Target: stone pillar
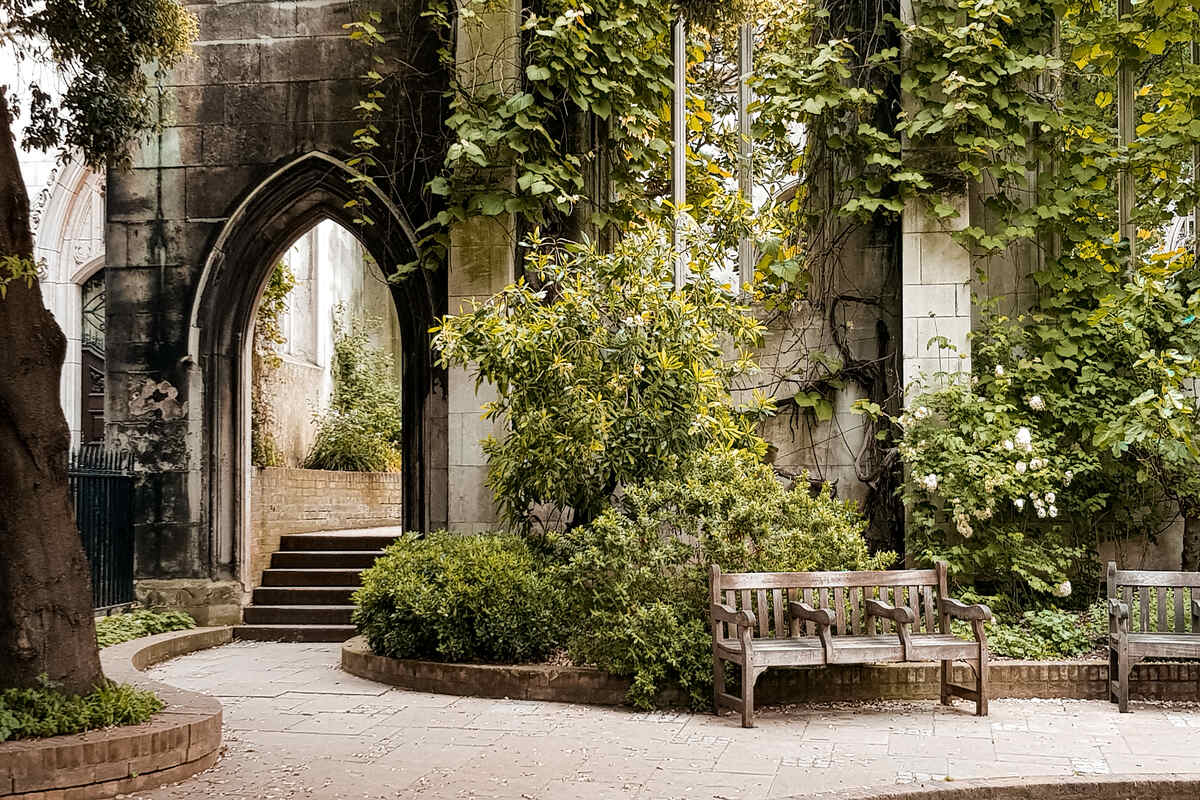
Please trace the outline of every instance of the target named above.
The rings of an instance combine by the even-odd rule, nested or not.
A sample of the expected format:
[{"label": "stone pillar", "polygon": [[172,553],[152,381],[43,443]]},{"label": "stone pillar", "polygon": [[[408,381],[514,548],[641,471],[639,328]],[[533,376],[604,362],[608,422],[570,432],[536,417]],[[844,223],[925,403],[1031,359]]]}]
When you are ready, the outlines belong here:
[{"label": "stone pillar", "polygon": [[[453,368],[448,371],[448,528],[455,531],[476,532],[496,527],[497,515],[491,492],[486,486],[487,462],[479,442],[495,430],[482,416],[482,406],[495,396],[491,387],[483,386],[477,392],[471,369]],[[452,315],[469,306],[472,300],[482,301],[513,281],[515,272],[515,224],[510,214],[497,217],[475,218],[452,228],[448,268],[448,310]],[[509,0],[509,6],[459,19],[456,56],[459,81],[466,87],[498,86],[504,91],[517,91],[520,75],[519,27],[521,0]],[[512,182],[512,169],[497,169],[496,181]]]},{"label": "stone pillar", "polygon": [[[958,216],[940,220],[930,212],[923,201],[909,200],[903,214],[903,249],[902,253],[903,379],[908,397],[915,393],[918,381],[926,385],[936,372],[970,373],[971,292],[972,266],[970,252],[952,239],[953,231],[965,228],[969,220],[968,200],[965,195],[942,198],[958,210]],[[945,342],[932,340],[944,336]]]}]

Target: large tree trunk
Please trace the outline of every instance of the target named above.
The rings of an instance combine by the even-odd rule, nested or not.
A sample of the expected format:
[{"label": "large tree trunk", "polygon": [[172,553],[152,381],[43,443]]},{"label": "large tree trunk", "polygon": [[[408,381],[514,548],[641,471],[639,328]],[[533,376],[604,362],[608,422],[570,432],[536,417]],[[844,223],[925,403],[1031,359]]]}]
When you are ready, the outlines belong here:
[{"label": "large tree trunk", "polygon": [[[36,687],[42,674],[69,693],[86,693],[102,681],[95,631],[88,567],[74,520],[68,492],[67,461],[70,433],[59,402],[59,381],[65,354],[65,337],[44,305],[38,284],[19,279],[8,283],[6,297],[0,300],[0,634],[0,687]],[[0,90],[0,254],[32,259],[29,203],[16,154],[7,99]]]}]

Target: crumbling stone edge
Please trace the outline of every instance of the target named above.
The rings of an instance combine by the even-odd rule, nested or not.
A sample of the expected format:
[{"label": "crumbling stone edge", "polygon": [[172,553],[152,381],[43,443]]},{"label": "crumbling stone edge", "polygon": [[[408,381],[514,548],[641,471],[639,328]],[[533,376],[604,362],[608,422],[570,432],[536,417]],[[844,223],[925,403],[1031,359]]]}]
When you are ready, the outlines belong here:
[{"label": "crumbling stone edge", "polygon": [[[606,705],[623,705],[631,681],[595,669],[564,666],[532,665],[508,666],[442,663],[375,656],[362,636],[350,639],[342,646],[341,665],[344,671],[363,678],[418,691],[460,695]],[[926,700],[939,698],[938,664],[912,663],[830,667],[815,669],[777,669],[766,672],[756,686],[756,700],[764,705],[882,700]],[[990,676],[992,698],[1105,699],[1108,686],[1106,662],[1016,662],[992,662]],[[1141,663],[1135,668],[1131,681],[1131,696],[1143,700],[1200,701],[1200,663]],[[957,664],[955,680],[965,683],[970,676],[968,666]],[[663,697],[668,704],[685,698]]]},{"label": "crumbling stone edge", "polygon": [[219,757],[222,732],[222,707],[215,698],[152,681],[141,673],[147,667],[176,656],[228,643],[232,638],[231,627],[212,627],[165,633],[135,640],[101,650],[101,661],[107,678],[153,691],[167,706],[144,724],[35,740],[18,740],[0,744],[0,797],[45,800],[97,800],[174,783],[213,766]]}]

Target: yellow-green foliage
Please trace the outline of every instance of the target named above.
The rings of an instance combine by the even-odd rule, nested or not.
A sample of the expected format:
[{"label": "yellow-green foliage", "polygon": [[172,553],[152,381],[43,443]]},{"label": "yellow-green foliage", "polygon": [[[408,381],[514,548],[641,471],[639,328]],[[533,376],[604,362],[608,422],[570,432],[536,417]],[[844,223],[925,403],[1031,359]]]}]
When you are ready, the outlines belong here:
[{"label": "yellow-green foliage", "polygon": [[164,707],[164,703],[151,693],[126,685],[106,682],[90,694],[81,696],[63,694],[48,684],[32,689],[0,689],[0,741],[72,734],[105,727],[143,723]]},{"label": "yellow-green foliage", "polygon": [[95,623],[98,643],[103,648],[146,636],[172,631],[189,629],[195,627],[195,620],[188,614],[178,611],[162,611],[138,610],[133,612],[112,615],[96,619]]}]

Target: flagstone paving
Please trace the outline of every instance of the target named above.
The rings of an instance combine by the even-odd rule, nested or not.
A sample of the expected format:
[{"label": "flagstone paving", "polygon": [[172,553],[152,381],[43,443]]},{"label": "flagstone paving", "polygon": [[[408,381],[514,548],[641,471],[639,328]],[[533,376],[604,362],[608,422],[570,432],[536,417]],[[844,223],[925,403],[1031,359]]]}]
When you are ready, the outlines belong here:
[{"label": "flagstone paving", "polygon": [[151,670],[153,679],[218,696],[224,705],[226,750],[217,766],[189,780],[137,797],[176,800],[207,798],[411,798],[445,800],[453,798],[718,800],[761,799],[972,779],[1122,774],[1149,775],[1200,773],[1200,705],[1133,703],[1134,714],[1118,718],[1115,707],[1102,702],[1061,700],[995,700],[989,718],[974,718],[964,702],[950,709],[926,702],[765,709],[753,730],[741,729],[735,717],[446,696],[404,691],[348,675],[338,670],[339,646],[240,642],[174,659]]}]

